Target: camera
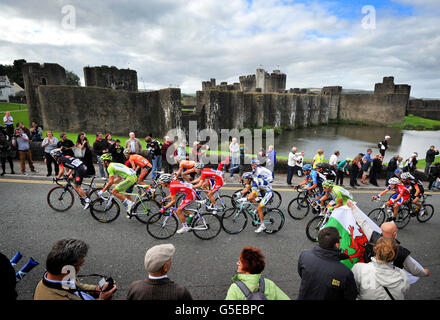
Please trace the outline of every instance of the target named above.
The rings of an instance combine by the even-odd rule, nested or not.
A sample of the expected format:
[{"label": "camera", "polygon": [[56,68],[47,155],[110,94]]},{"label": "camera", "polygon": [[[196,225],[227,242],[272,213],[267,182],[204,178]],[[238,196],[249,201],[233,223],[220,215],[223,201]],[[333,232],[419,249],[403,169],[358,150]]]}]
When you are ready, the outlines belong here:
[{"label": "camera", "polygon": [[111,290],[114,286],[114,280],[110,277],[103,277],[98,283],[100,288],[102,289],[107,281],[108,283],[108,285],[106,289],[102,291],[108,291]]}]

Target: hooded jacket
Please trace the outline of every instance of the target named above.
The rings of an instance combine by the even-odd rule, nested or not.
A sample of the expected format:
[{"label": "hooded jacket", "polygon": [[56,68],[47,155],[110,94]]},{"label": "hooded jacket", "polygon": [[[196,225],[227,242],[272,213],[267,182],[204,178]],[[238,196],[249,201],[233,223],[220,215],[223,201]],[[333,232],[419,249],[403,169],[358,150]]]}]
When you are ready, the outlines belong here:
[{"label": "hooded jacket", "polygon": [[[268,300],[290,300],[290,298],[272,281],[264,277],[265,289],[265,295]],[[248,287],[251,292],[255,292],[259,287],[259,283],[261,274],[250,274],[238,273],[231,279],[234,281],[241,281]],[[239,287],[234,283],[230,287],[227,293],[225,300],[246,300],[246,297]]]},{"label": "hooded jacket", "polygon": [[298,272],[301,278],[298,300],[355,300],[358,293],[352,272],[347,266],[341,263],[341,261],[349,258],[337,248],[328,249],[317,246],[310,250],[306,250],[301,253],[298,263]]},{"label": "hooded jacket", "polygon": [[404,295],[409,291],[409,282],[405,271],[392,265],[392,263],[386,264],[377,262],[375,258],[373,257],[371,262],[367,263],[358,263],[354,265],[352,269],[359,292],[358,299],[361,300],[391,300],[391,298],[383,287],[387,287],[389,291],[395,300],[404,300]]}]

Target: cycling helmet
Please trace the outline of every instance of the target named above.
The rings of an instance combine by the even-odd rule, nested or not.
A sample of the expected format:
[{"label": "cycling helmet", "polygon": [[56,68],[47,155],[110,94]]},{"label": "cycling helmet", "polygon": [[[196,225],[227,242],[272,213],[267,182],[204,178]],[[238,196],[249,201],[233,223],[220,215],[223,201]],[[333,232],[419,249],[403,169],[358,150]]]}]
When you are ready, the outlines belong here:
[{"label": "cycling helmet", "polygon": [[325,168],[326,166],[327,165],[323,163],[319,163],[315,166],[318,168]]},{"label": "cycling helmet", "polygon": [[395,176],[396,175],[402,173],[402,169],[398,168],[394,171]]},{"label": "cycling helmet", "polygon": [[124,156],[125,155],[127,155],[131,153],[131,150],[127,148],[123,151]]},{"label": "cycling helmet", "polygon": [[403,172],[400,177],[400,178],[404,180],[409,179],[414,179],[414,177],[408,172]]},{"label": "cycling helmet", "polygon": [[346,162],[351,162],[353,160],[350,158],[346,158]]},{"label": "cycling helmet", "polygon": [[50,155],[53,157],[59,157],[63,155],[61,149],[54,149],[50,151]]},{"label": "cycling helmet", "polygon": [[306,164],[302,166],[302,170],[304,171],[308,171],[312,170],[312,165],[310,164]]},{"label": "cycling helmet", "polygon": [[333,182],[329,180],[325,180],[322,184],[322,187],[325,188],[330,188],[334,187],[334,183]]},{"label": "cycling helmet", "polygon": [[251,161],[251,165],[260,165],[260,161],[259,160],[255,160],[255,159]]},{"label": "cycling helmet", "polygon": [[242,179],[252,179],[253,177],[253,176],[252,172],[245,172],[244,174],[243,172]]},{"label": "cycling helmet", "polygon": [[158,179],[158,182],[161,183],[168,183],[172,181],[173,177],[173,175],[171,174],[164,173],[163,175],[162,173]]},{"label": "cycling helmet", "polygon": [[395,185],[400,183],[400,180],[398,178],[394,177],[392,179],[391,177],[388,181],[389,184],[393,184]]},{"label": "cycling helmet", "polygon": [[110,153],[106,153],[102,155],[101,154],[100,160],[103,161],[112,161],[112,155]]},{"label": "cycling helmet", "polygon": [[203,169],[204,168],[204,164],[201,162],[197,162],[194,167],[196,169]]}]

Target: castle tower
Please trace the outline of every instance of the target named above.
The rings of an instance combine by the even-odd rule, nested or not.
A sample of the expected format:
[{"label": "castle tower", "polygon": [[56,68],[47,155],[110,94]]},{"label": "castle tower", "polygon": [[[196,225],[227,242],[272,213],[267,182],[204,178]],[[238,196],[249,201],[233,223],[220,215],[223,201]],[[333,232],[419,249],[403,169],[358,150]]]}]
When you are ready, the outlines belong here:
[{"label": "castle tower", "polygon": [[85,86],[87,87],[92,86],[96,87],[109,88],[117,90],[123,90],[137,92],[138,90],[138,84],[137,73],[135,70],[125,69],[119,69],[114,66],[110,67],[106,66],[99,67],[83,67],[84,72]]}]

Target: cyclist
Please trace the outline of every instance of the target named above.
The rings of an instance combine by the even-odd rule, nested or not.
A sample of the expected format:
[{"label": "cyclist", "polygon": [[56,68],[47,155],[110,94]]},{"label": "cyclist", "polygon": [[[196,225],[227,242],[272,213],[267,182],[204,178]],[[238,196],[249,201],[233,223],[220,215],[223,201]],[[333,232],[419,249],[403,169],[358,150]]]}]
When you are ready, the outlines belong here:
[{"label": "cyclist", "polygon": [[195,189],[202,187],[206,190],[209,189],[209,191],[207,195],[210,200],[212,204],[208,209],[213,211],[214,214],[216,214],[218,209],[217,208],[216,201],[213,195],[222,187],[224,183],[223,172],[218,170],[214,170],[209,168],[204,168],[203,163],[198,162],[200,163],[196,163],[195,168],[196,173],[201,175],[197,179],[193,180],[192,183]]},{"label": "cyclist", "polygon": [[109,179],[101,191],[98,192],[98,196],[102,196],[103,193],[109,189],[112,185],[117,184],[111,191],[114,196],[121,200],[125,208],[126,208],[129,213],[134,203],[131,196],[127,196],[121,193],[125,191],[131,192],[132,188],[135,184],[137,180],[137,176],[135,171],[131,168],[129,168],[123,164],[114,162],[112,162],[112,155],[109,153],[105,153],[100,158],[105,168],[107,168]]},{"label": "cyclist", "polygon": [[131,150],[125,148],[124,153],[130,164],[132,169],[136,172],[140,169],[141,169],[141,171],[139,175],[137,183],[143,185],[145,185],[144,179],[148,176],[152,169],[152,164],[147,159],[140,155],[136,154],[132,154]]},{"label": "cyclist", "polygon": [[424,193],[424,189],[423,185],[421,181],[417,179],[408,172],[405,172],[400,175],[401,180],[405,185],[410,192],[412,201],[416,206],[416,211],[417,213],[420,209],[422,204],[418,201],[423,197]]},{"label": "cyclist", "polygon": [[392,221],[396,221],[399,206],[410,198],[410,192],[406,187],[397,177],[393,177],[388,180],[388,187],[383,191],[379,194],[372,197],[372,199],[378,199],[390,190],[394,191],[395,193],[390,200],[385,203],[388,207],[393,207],[393,216]]},{"label": "cyclist", "polygon": [[193,185],[187,182],[182,182],[178,180],[173,179],[173,175],[165,173],[166,174],[161,174],[158,180],[162,187],[163,188],[167,187],[170,191],[170,195],[161,200],[161,204],[168,200],[172,200],[159,210],[163,213],[167,210],[177,202],[176,194],[184,194],[185,196],[178,208],[177,207],[176,213],[183,227],[176,231],[178,234],[186,232],[190,230],[185,219],[184,212],[191,217],[193,214],[192,212],[185,210],[197,197]]},{"label": "cyclist", "polygon": [[323,169],[324,168],[320,165],[322,164],[317,164],[317,168],[313,169],[311,164],[305,164],[302,168],[303,171],[305,176],[305,180],[301,183],[298,186],[298,188],[303,186],[304,185],[308,184],[308,187],[305,189],[308,191],[318,188],[318,194],[322,193],[322,183],[326,180],[324,175],[321,173]]},{"label": "cyclist", "polygon": [[56,180],[60,179],[63,175],[65,170],[64,167],[68,168],[69,170],[66,175],[71,179],[75,181],[73,187],[77,192],[83,199],[85,203],[84,210],[88,208],[90,204],[90,200],[81,186],[83,179],[87,174],[87,167],[81,160],[74,157],[68,156],[63,155],[61,149],[54,149],[49,153],[55,160],[59,166],[59,172],[56,178]]},{"label": "cyclist", "polygon": [[394,177],[396,177],[400,179],[402,172],[403,172],[401,168],[397,168],[394,172]]},{"label": "cyclist", "polygon": [[251,161],[252,173],[253,175],[258,178],[262,178],[263,179],[269,183],[273,182],[273,178],[272,173],[269,169],[266,168],[261,166],[259,160],[253,160]]},{"label": "cyclist", "polygon": [[175,175],[176,175],[177,178],[181,175],[184,180],[188,182],[189,182],[195,178],[195,171],[194,167],[196,163],[195,161],[189,160],[184,160],[180,157],[175,158],[179,166],[179,168]]},{"label": "cyclist", "polygon": [[327,205],[327,209],[331,212],[335,209],[342,206],[347,204],[347,201],[353,201],[353,198],[349,192],[345,189],[339,186],[335,185],[332,181],[327,180],[322,183],[322,186],[325,194],[316,201],[320,204],[323,204],[325,200],[331,198],[331,202]]},{"label": "cyclist", "polygon": [[264,193],[264,197],[260,201],[257,207],[257,211],[260,219],[260,226],[254,232],[259,233],[266,229],[264,222],[264,218],[263,209],[273,196],[272,186],[268,181],[261,177],[255,177],[252,172],[246,172],[242,175],[242,179],[245,184],[245,188],[241,192],[242,195],[246,194],[251,191],[247,198],[247,199],[253,203],[257,203],[257,197],[261,196],[259,194],[262,190]]}]

